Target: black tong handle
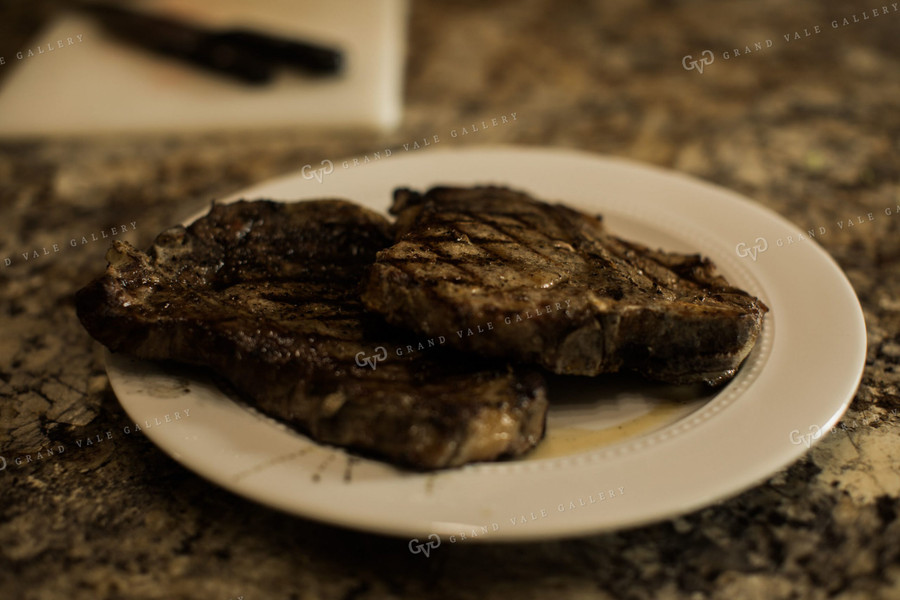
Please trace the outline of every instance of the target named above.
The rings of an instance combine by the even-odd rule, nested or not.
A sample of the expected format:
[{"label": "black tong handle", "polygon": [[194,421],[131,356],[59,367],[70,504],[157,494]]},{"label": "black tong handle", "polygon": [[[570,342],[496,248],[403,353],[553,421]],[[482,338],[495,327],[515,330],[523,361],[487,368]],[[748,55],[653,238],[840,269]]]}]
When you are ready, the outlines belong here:
[{"label": "black tong handle", "polygon": [[343,54],[338,50],[302,41],[272,36],[245,29],[221,31],[210,30],[170,18],[142,13],[106,4],[92,4],[83,6],[120,38],[147,48],[238,79],[247,83],[260,84],[270,81],[275,67],[281,65],[294,68],[313,75],[328,75],[338,73],[342,68]]}]

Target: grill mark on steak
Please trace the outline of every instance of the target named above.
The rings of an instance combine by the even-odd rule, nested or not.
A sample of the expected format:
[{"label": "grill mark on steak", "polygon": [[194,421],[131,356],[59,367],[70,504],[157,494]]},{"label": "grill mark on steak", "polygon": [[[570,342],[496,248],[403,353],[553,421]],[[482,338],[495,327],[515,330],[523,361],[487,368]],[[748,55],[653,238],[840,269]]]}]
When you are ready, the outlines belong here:
[{"label": "grill mark on steak", "polygon": [[523,454],[543,437],[547,405],[543,380],[536,372],[463,355],[446,348],[403,356],[392,355],[372,368],[358,365],[359,355],[371,356],[377,347],[394,348],[410,338],[362,309],[358,289],[379,250],[391,244],[390,226],[384,217],[346,202],[322,200],[287,205],[264,201],[217,205],[188,228],[176,227],[161,233],[146,254],[118,240],[108,253],[108,271],[76,294],[78,316],[90,334],[112,350],[145,359],[170,360],[207,367],[228,381],[251,405],[303,431],[318,441],[348,447],[415,468],[432,469]]},{"label": "grill mark on steak", "polygon": [[[473,336],[446,335],[455,346],[487,356],[511,356],[565,374],[593,375],[627,369],[658,380],[680,383],[703,381],[714,385],[731,378],[756,342],[767,307],[760,300],[732,286],[718,274],[712,262],[698,255],[663,252],[607,234],[601,219],[558,204],[551,205],[502,187],[458,188],[436,187],[423,194],[406,189],[396,189],[392,213],[398,215],[394,246],[379,252],[363,296],[364,304],[393,322],[432,336],[466,329],[477,323],[497,323],[489,334]],[[542,317],[511,325],[504,324],[504,317],[542,310]],[[566,303],[566,311],[547,309]]]}]

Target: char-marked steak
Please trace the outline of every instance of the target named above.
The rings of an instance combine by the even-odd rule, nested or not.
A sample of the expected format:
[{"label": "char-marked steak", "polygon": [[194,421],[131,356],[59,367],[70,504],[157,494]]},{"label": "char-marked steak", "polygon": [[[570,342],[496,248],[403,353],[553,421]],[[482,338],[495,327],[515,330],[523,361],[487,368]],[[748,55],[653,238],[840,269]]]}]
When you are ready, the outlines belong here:
[{"label": "char-marked steak", "polygon": [[500,356],[542,365],[555,373],[587,375],[630,369],[653,379],[677,383],[704,381],[715,385],[732,377],[755,343],[767,308],[760,300],[729,284],[705,257],[654,250],[607,234],[600,219],[563,206],[537,201],[526,194],[499,187],[436,187],[423,194],[407,189],[396,189],[391,212],[398,216],[395,245],[379,252],[362,301],[394,324],[407,326],[427,335],[443,335],[457,347],[489,356]]},{"label": "char-marked steak", "polygon": [[[415,337],[398,333],[376,316],[365,312],[359,300],[359,288],[378,251],[391,243],[389,223],[382,216],[342,200],[323,200],[289,204],[261,201],[214,205],[208,214],[186,228],[178,226],[161,233],[146,254],[118,240],[107,254],[108,271],[76,294],[78,316],[91,335],[112,350],[145,359],[164,359],[208,367],[231,383],[250,404],[324,442],[356,449],[408,466],[430,469],[523,454],[543,437],[547,405],[543,381],[538,374],[463,356],[448,349],[386,357],[379,347],[392,350]],[[373,355],[385,360],[366,362]]]}]

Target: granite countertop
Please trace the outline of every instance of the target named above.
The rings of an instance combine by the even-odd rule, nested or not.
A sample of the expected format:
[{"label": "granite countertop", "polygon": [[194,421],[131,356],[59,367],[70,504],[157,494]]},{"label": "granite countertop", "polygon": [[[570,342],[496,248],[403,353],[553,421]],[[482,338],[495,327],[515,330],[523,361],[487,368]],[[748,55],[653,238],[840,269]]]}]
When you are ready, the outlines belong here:
[{"label": "granite countertop", "polygon": [[[884,211],[900,204],[900,7],[894,4],[821,2],[669,2],[589,3],[568,10],[549,0],[412,4],[405,121],[393,134],[291,131],[0,141],[0,457],[0,597],[24,600],[135,599],[503,598],[666,599],[900,599],[900,370],[900,218]],[[291,517],[235,496],[178,465],[140,434],[122,435],[129,421],[109,388],[100,347],[76,320],[72,294],[104,266],[104,251],[113,235],[145,247],[159,231],[242,187],[330,158],[358,156],[513,112],[515,122],[451,139],[444,147],[507,143],[583,149],[674,169],[740,192],[806,229],[827,227],[819,241],[847,274],[864,309],[869,351],[861,385],[839,429],[784,471],[732,499],[658,524],[580,539],[516,545],[449,545],[428,559],[410,554],[404,540],[353,532]],[[27,43],[26,34],[49,8],[29,9],[24,2],[0,7],[1,55]],[[66,452],[36,458],[36,451],[64,444]],[[837,223],[862,216],[859,226],[839,227]]]}]

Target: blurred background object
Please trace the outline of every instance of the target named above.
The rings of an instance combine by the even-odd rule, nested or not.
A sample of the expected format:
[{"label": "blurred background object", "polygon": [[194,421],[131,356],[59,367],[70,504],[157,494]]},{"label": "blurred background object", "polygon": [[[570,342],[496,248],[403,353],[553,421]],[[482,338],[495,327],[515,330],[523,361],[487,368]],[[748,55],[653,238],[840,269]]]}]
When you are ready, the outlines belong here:
[{"label": "blurred background object", "polygon": [[[199,26],[190,19],[178,19],[159,14],[155,11],[145,11],[104,3],[91,3],[83,6],[85,11],[99,20],[107,30],[124,42],[134,44],[162,55],[233,78],[240,82],[262,85],[271,81],[279,67],[292,68],[308,75],[335,76],[341,72],[343,53],[337,48],[308,42],[296,37],[287,38],[251,29],[218,29]],[[63,48],[62,40],[58,40],[58,47]],[[72,45],[71,38],[67,38],[67,45]]]},{"label": "blurred background object", "polygon": [[[344,65],[338,77],[319,77],[289,69],[272,70],[272,80],[265,86],[241,85],[235,78],[171,58],[120,39],[129,35],[147,43],[164,25],[150,22],[143,28],[120,15],[105,13],[106,28],[92,12],[64,11],[4,57],[3,85],[0,89],[0,135],[15,136],[150,131],[194,131],[286,127],[390,129],[398,124],[402,113],[402,90],[408,6],[406,0],[374,0],[360,3],[353,0],[267,0],[252,3],[233,0],[187,2],[180,0],[149,0],[129,4],[141,11],[229,34],[229,42],[259,46],[261,39],[248,36],[248,30],[285,39],[296,39],[341,49]],[[231,59],[248,78],[265,79],[265,73],[255,72],[258,50]],[[194,58],[213,62],[211,51]]]}]

